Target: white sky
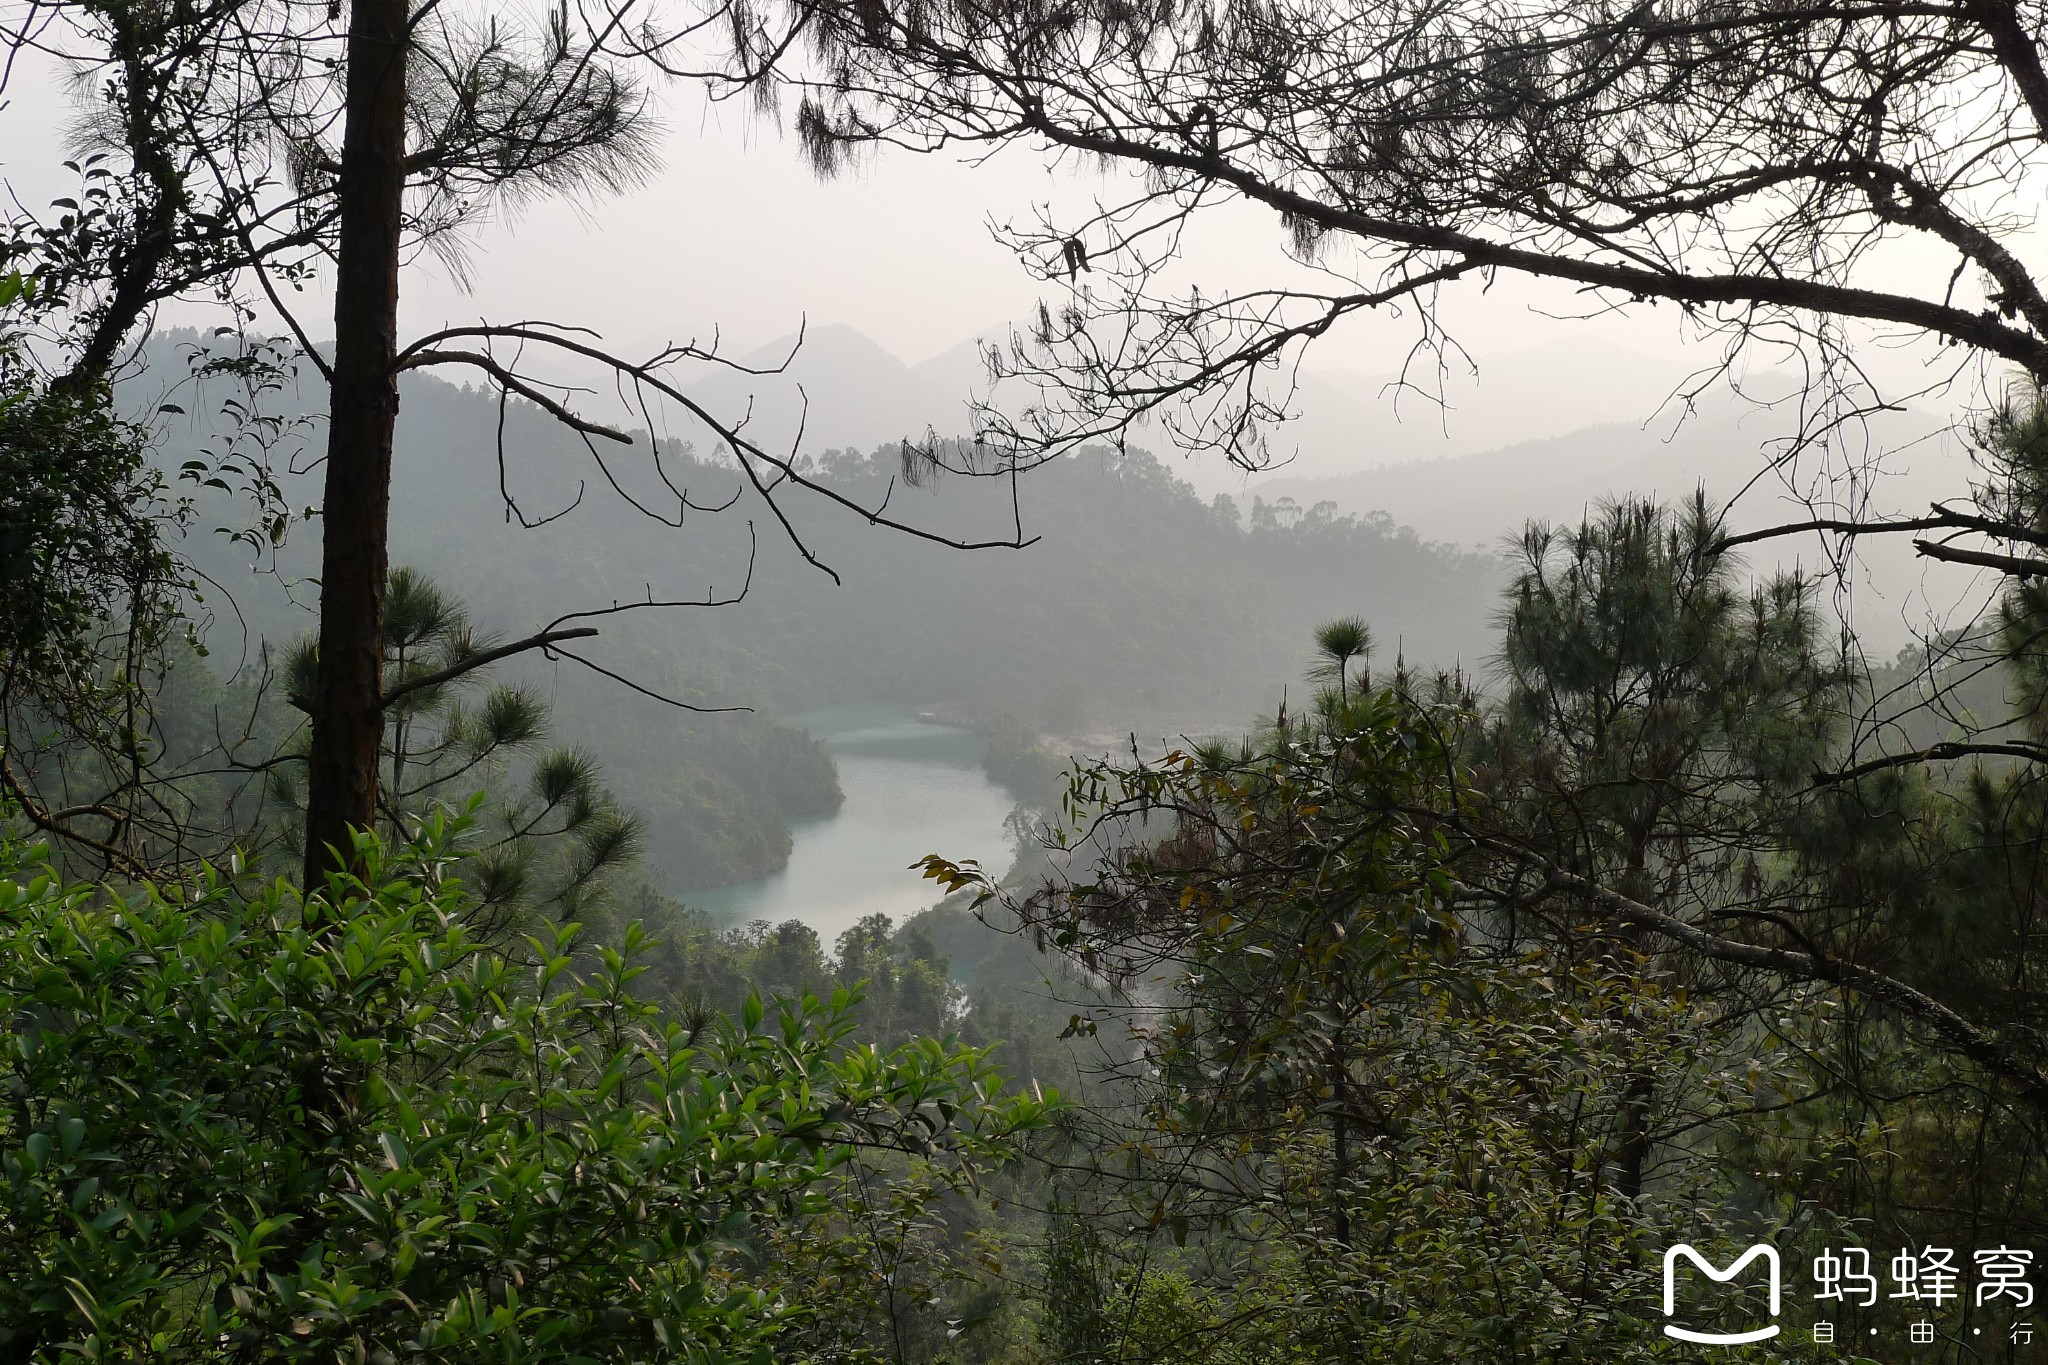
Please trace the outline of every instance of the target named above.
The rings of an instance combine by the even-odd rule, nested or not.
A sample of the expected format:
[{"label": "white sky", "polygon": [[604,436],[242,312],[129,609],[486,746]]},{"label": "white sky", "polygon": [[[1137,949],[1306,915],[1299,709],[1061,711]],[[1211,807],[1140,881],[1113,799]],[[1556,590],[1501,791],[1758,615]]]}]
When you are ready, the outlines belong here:
[{"label": "white sky", "polygon": [[[911,364],[1028,315],[1042,289],[991,235],[990,222],[1031,222],[1040,204],[1081,207],[1120,188],[1091,169],[1051,168],[1031,149],[1014,146],[977,165],[951,155],[882,154],[831,180],[820,180],[774,123],[736,105],[714,107],[688,96],[668,100],[665,168],[650,185],[624,198],[581,203],[549,202],[477,231],[470,257],[475,289],[467,296],[431,261],[408,279],[407,313],[413,325],[526,310],[556,320],[578,319],[624,344],[717,328],[740,351],[794,332],[800,322],[848,324]],[[1448,298],[1447,317],[1477,355],[1519,350],[1567,332],[1594,333],[1633,349],[1668,354],[1681,349],[1671,310],[1632,319],[1560,320],[1539,313],[1585,309],[1568,291],[1503,279],[1486,299],[1469,287]],[[1242,205],[1204,217],[1192,239],[1188,273],[1212,293],[1217,284],[1268,284],[1295,271],[1282,254],[1283,233],[1268,210]],[[1416,335],[1411,324],[1367,318],[1319,342],[1310,365],[1381,373],[1397,367]]]},{"label": "white sky", "polygon": [[[543,201],[470,231],[466,252],[473,288],[466,292],[439,261],[423,256],[404,277],[404,309],[409,330],[477,318],[540,317],[594,327],[621,345],[717,329],[740,350],[787,335],[802,324],[847,323],[911,364],[1028,314],[1041,289],[990,235],[990,221],[1030,221],[1039,204],[1084,205],[1092,194],[1117,194],[1119,183],[1088,170],[1050,169],[1032,149],[1013,147],[975,166],[951,155],[883,154],[829,181],[814,176],[789,137],[743,102],[712,106],[691,86],[660,90],[664,166],[647,185],[622,196]],[[1572,310],[1572,295],[1503,279],[1488,300],[1465,288],[1450,301],[1449,314],[1478,354],[1520,349],[1568,331],[1592,331],[1633,349],[1668,354],[1679,346],[1668,315],[1594,324],[1554,321],[1531,309]],[[75,187],[59,164],[66,154],[61,132],[70,119],[68,96],[53,71],[17,70],[0,117],[0,178],[19,205],[35,211]],[[1287,267],[1272,214],[1244,207],[1204,217],[1193,240],[1189,275],[1204,283],[1269,283]],[[1381,373],[1397,364],[1413,339],[1412,327],[1353,326],[1319,344],[1313,365]],[[303,319],[314,337],[325,337],[331,304],[308,297]]]},{"label": "white sky", "polygon": [[[401,291],[407,332],[478,319],[538,318],[593,327],[622,350],[719,331],[730,353],[743,352],[811,324],[846,323],[913,365],[978,335],[996,335],[1031,311],[1042,289],[989,233],[990,221],[1030,221],[1045,202],[1070,210],[1125,187],[1091,169],[1050,169],[1033,149],[1014,146],[975,166],[955,156],[884,153],[832,181],[815,177],[790,139],[744,101],[712,106],[693,85],[657,90],[664,133],[663,166],[650,183],[623,196],[544,201],[469,232],[467,291],[438,260],[423,255],[406,274]],[[1481,360],[1569,335],[1591,336],[1647,354],[1711,361],[1719,345],[1687,345],[1675,309],[1643,307],[1626,316],[1585,319],[1589,301],[1560,286],[1504,276],[1483,292],[1473,276],[1445,291],[1438,314],[1455,338]],[[74,188],[59,166],[68,100],[59,80],[47,70],[15,72],[8,105],[0,106],[0,178],[19,204],[35,209]],[[1206,291],[1314,278],[1285,260],[1279,224],[1264,208],[1237,206],[1199,218],[1184,273]],[[1352,320],[1315,344],[1306,364],[1381,375],[1397,368],[1417,335],[1412,320],[1379,313]],[[315,339],[329,335],[331,303],[308,293],[301,318]],[[1568,408],[1576,388],[1598,377],[1562,374],[1557,401]],[[1872,354],[1879,366],[1911,374],[1915,358]],[[206,314],[173,309],[169,321],[211,322]]]}]

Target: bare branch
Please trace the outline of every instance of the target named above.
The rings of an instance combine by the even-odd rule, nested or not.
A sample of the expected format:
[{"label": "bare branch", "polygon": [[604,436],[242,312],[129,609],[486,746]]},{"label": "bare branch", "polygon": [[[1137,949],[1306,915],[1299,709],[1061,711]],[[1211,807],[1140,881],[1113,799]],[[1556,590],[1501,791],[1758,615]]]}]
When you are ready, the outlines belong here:
[{"label": "bare branch", "polygon": [[[758,543],[754,524],[750,519],[748,525],[750,548],[745,577],[740,589],[724,597],[717,597],[715,586],[708,587],[703,598],[656,600],[652,595],[650,585],[647,597],[640,601],[614,604],[606,608],[569,612],[557,618],[546,628],[551,631],[566,621],[597,618],[650,608],[704,607],[715,608],[738,604],[749,595],[757,557]],[[581,633],[596,634],[594,629]]]},{"label": "bare branch", "polygon": [[1962,1053],[2012,1084],[2036,1107],[2048,1111],[2048,1076],[2016,1055],[2004,1041],[1918,989],[1878,971],[1824,952],[1767,947],[1721,937],[1587,878],[1568,872],[1529,850],[1499,840],[1481,839],[1480,844],[1538,871],[1544,878],[1543,894],[1571,891],[1586,897],[1631,925],[1636,925],[1713,960],[1806,980],[1821,981],[1846,987],[1928,1025]]},{"label": "bare branch", "polygon": [[1971,550],[1917,538],[1913,543],[1915,550],[1923,556],[1947,562],[1992,568],[2020,578],[2048,576],[2048,560]]},{"label": "bare branch", "polygon": [[1959,511],[1936,502],[1931,517],[1871,520],[1817,518],[1720,538],[1709,549],[1709,553],[1720,554],[1736,547],[1768,539],[1809,532],[1833,532],[1848,535],[1881,534],[1893,532],[1947,529],[1970,530],[1997,538],[2048,546],[2048,531],[2016,523]]},{"label": "bare branch", "polygon": [[1719,555],[1745,545],[1796,534],[1832,532],[1848,535],[1879,534],[1900,531],[1919,531],[1952,527],[1957,524],[1947,517],[1936,516],[1914,519],[1867,521],[1831,518],[1817,518],[1724,537],[1709,546],[1709,554]]},{"label": "bare branch", "polygon": [[2048,746],[2016,742],[1943,742],[1920,750],[1870,759],[1833,773],[1815,773],[1814,778],[1817,785],[1834,785],[1848,782],[1877,771],[1932,762],[1949,761],[1972,756],[2007,756],[2034,762],[2048,762]]},{"label": "bare branch", "polygon": [[751,706],[703,706],[682,701],[654,691],[568,650],[558,649],[554,652],[620,684],[639,694],[675,708],[705,714],[752,712]]},{"label": "bare branch", "polygon": [[412,693],[442,685],[477,669],[514,655],[536,649],[548,650],[559,641],[597,636],[600,632],[594,626],[561,630],[549,629],[519,640],[481,651],[444,668],[408,679],[385,692],[381,704],[385,709]]},{"label": "bare branch", "polygon": [[522,379],[491,357],[478,351],[410,350],[395,367],[400,371],[442,364],[464,364],[483,369],[505,389],[526,398],[541,407],[557,420],[581,433],[600,436],[629,446],[635,442],[633,437],[610,426],[583,418],[565,405]]},{"label": "bare branch", "polygon": [[130,854],[109,843],[79,831],[40,803],[19,780],[8,763],[0,758],[0,784],[13,799],[18,810],[35,828],[98,853],[112,866],[129,875],[139,877],[148,875],[149,869]]},{"label": "bare branch", "polygon": [[[649,362],[631,362],[561,331],[518,323],[514,325],[480,325],[445,329],[412,344],[400,353],[398,364],[404,368],[433,341],[465,338],[513,340],[552,347],[603,365],[631,385],[642,387],[674,402],[711,431],[732,451],[746,479],[767,504],[792,545],[809,562],[837,580],[837,576],[809,550],[774,494],[782,483],[791,483],[853,512],[870,523],[955,549],[1024,548],[1038,539],[967,541],[885,516],[880,509],[867,507],[799,469],[795,450],[781,455],[767,450],[743,435],[737,426],[721,421],[659,371],[674,358],[674,348]],[[773,480],[764,480],[756,462],[774,469]]]}]

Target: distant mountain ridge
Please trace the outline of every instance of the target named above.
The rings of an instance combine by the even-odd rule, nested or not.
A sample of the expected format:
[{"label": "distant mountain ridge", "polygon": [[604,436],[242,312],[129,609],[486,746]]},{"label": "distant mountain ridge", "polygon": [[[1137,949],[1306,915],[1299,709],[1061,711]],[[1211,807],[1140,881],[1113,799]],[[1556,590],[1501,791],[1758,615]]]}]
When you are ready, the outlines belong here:
[{"label": "distant mountain ridge", "polygon": [[[1644,354],[1582,336],[1480,358],[1443,375],[1371,376],[1336,370],[1302,370],[1289,410],[1297,416],[1273,431],[1273,448],[1293,461],[1258,475],[1159,449],[1160,462],[1206,497],[1225,491],[1240,503],[1292,501],[1303,512],[1326,500],[1345,514],[1385,513],[1426,540],[1494,553],[1531,518],[1573,523],[1601,499],[1633,494],[1674,502],[1702,487],[1717,504],[1740,500],[1728,519],[1735,530],[1800,519],[1807,511],[1767,467],[1797,418],[1791,405],[1775,408],[1713,388],[1686,406],[1671,399],[1697,376],[1686,363]],[[958,434],[969,420],[968,395],[986,391],[982,345],[1004,338],[1000,328],[910,366],[850,326],[829,325],[761,347],[740,359],[755,368],[788,362],[784,373],[759,379],[732,372],[706,376],[715,411],[733,420],[752,412],[751,435],[813,454],[836,448],[867,449],[927,433]],[[1875,514],[1918,514],[1933,498],[1954,497],[1969,484],[1968,461],[1942,414],[1913,410],[1876,415],[1863,435],[1889,452],[1881,481],[1865,492]],[[1903,642],[1925,569],[1902,537],[1864,541],[1861,627],[1888,650]],[[1817,562],[1817,543],[1794,539],[1752,554],[1759,567]],[[1750,394],[1791,390],[1792,378],[1764,372],[1745,380]],[[1817,459],[1809,453],[1789,473],[1794,487],[1815,492]]]},{"label": "distant mountain ridge", "polygon": [[[1347,371],[1303,369],[1287,408],[1298,416],[1273,431],[1275,458],[1294,461],[1267,477],[1317,477],[1490,449],[1594,425],[1648,421],[1687,372],[1685,366],[1588,338],[1520,350],[1477,360],[1477,375],[1459,367],[1441,376],[1444,404],[1436,402],[1437,376],[1363,375]],[[692,393],[722,422],[746,421],[749,438],[771,447],[815,454],[831,448],[865,449],[931,432],[954,437],[969,429],[970,398],[989,389],[982,358],[987,344],[1007,344],[1007,331],[998,327],[914,365],[905,363],[853,327],[829,323],[733,357],[744,370],[779,370],[762,376],[735,369],[705,368]],[[1217,464],[1178,460],[1170,450],[1155,452],[1206,495],[1243,488],[1242,473]],[[1132,439],[1146,445],[1142,429]]]},{"label": "distant mountain ridge", "polygon": [[[1418,460],[1335,477],[1266,477],[1249,485],[1257,496],[1276,503],[1285,498],[1305,510],[1325,501],[1348,513],[1381,512],[1432,541],[1496,553],[1532,519],[1574,525],[1603,500],[1632,495],[1675,504],[1703,490],[1724,512],[1731,533],[1799,522],[1812,514],[1792,491],[1867,497],[1870,516],[1918,515],[1937,499],[1953,499],[1966,490],[1972,474],[1967,455],[1940,415],[1910,410],[1877,415],[1870,422],[1870,443],[1891,452],[1869,489],[1819,477],[1819,456],[1808,452],[1780,474],[1771,469],[1771,414],[1754,414],[1730,399],[1706,408],[1667,433],[1633,424],[1610,424],[1449,458]],[[1909,641],[1910,628],[1930,607],[1924,596],[1929,565],[1913,552],[1910,536],[1866,536],[1858,543],[1858,571],[1851,581],[1857,630],[1875,651],[1887,655]],[[1795,536],[1749,547],[1746,557],[1759,573],[1803,565],[1809,572],[1826,566],[1817,537]]]},{"label": "distant mountain ridge", "polygon": [[[1737,501],[1728,518],[1733,531],[1798,520],[1808,513],[1791,491],[1866,498],[1873,515],[1919,515],[1933,499],[1958,497],[1972,479],[1968,459],[1943,413],[1918,408],[1876,414],[1846,435],[1888,452],[1874,486],[1850,488],[1835,471],[1832,484],[1819,478],[1819,457],[1806,453],[1781,476],[1768,468],[1797,423],[1797,405],[1759,402],[1794,389],[1792,375],[1762,371],[1744,378],[1745,398],[1715,387],[1685,402],[1673,397],[1699,380],[1689,363],[1635,352],[1593,337],[1576,337],[1478,358],[1442,374],[1368,376],[1348,371],[1303,369],[1287,409],[1296,417],[1273,430],[1272,449],[1291,461],[1260,475],[1158,449],[1161,462],[1206,497],[1225,491],[1242,504],[1291,499],[1303,512],[1326,500],[1346,514],[1385,513],[1426,540],[1494,553],[1531,518],[1573,523],[1601,499],[1629,495],[1681,501],[1702,487],[1717,504]],[[756,427],[793,443],[797,389],[809,397],[802,449],[856,448],[964,429],[970,394],[987,390],[981,348],[1007,335],[1000,327],[915,365],[905,364],[850,326],[823,326],[750,353],[750,365],[789,359],[788,372],[752,389],[756,413],[786,412]],[[1859,628],[1886,652],[1906,641],[1906,620],[1925,613],[1925,569],[1905,538],[1867,538],[1861,546]],[[1820,564],[1817,541],[1793,539],[1751,553],[1759,569]],[[738,374],[721,377],[727,411],[744,412],[749,391]]]}]

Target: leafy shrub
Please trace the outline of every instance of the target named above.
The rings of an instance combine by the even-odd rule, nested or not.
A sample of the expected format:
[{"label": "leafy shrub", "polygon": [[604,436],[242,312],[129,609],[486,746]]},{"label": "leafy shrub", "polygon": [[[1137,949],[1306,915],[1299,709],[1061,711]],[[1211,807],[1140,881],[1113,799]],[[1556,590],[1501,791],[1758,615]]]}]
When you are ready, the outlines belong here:
[{"label": "leafy shrub", "polygon": [[828,1177],[859,1148],[889,1147],[960,1164],[1000,1161],[1046,1103],[1000,1097],[985,1053],[925,1039],[888,1053],[848,1040],[853,994],[803,998],[772,1017],[756,996],[737,1019],[679,1023],[633,995],[638,926],[580,975],[571,966],[574,925],[507,947],[470,931],[449,827],[436,823],[415,847],[393,854],[366,838],[364,883],[333,882],[323,899],[231,872],[114,895],[53,879],[36,849],[0,848],[0,1360],[695,1361],[765,1359],[770,1341],[804,1311],[748,1260],[775,1221],[816,1215]]}]

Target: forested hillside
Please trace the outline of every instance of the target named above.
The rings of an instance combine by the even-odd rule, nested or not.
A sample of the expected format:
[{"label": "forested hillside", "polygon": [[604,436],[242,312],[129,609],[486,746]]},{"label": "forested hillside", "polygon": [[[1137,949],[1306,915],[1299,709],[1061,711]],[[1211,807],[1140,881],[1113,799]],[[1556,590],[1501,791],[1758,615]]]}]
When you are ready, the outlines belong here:
[{"label": "forested hillside", "polygon": [[[883,532],[841,508],[812,509],[796,527],[839,583],[802,561],[775,525],[755,521],[760,547],[747,603],[727,610],[644,614],[607,631],[608,644],[666,650],[710,696],[758,695],[789,711],[841,700],[890,698],[1018,709],[1052,723],[1119,725],[1165,718],[1241,720],[1273,699],[1270,659],[1299,642],[1307,626],[1338,609],[1371,613],[1389,646],[1404,640],[1411,657],[1440,663],[1481,653],[1500,570],[1492,557],[1435,549],[1387,521],[1306,517],[1289,526],[1197,498],[1150,455],[1091,449],[1018,476],[1015,514],[1034,545],[966,552]],[[506,484],[528,518],[558,512],[587,490],[582,506],[535,530],[507,524],[494,462],[496,397],[423,380],[407,392],[397,450],[397,537],[481,607],[534,619],[612,601],[731,593],[744,579],[749,533],[741,518],[687,511],[633,459],[616,459],[617,476],[650,512],[683,521],[677,528],[596,492],[586,453],[538,410],[514,404],[505,416]],[[1012,530],[1011,482],[940,477],[923,489],[905,484],[896,447],[821,454],[816,466],[833,487],[856,499],[880,498],[895,481],[891,511],[956,540],[998,539]],[[698,505],[720,505],[740,490],[732,467],[684,448],[667,457],[668,480]]]},{"label": "forested hillside", "polygon": [[[666,487],[636,459],[600,450],[633,502],[604,487],[588,450],[538,409],[516,399],[501,410],[495,395],[420,377],[406,384],[394,456],[393,554],[466,604],[473,621],[510,639],[568,612],[643,601],[746,597],[728,607],[653,607],[589,621],[603,632],[576,651],[648,691],[702,707],[753,707],[752,712],[688,712],[567,662],[512,661],[503,671],[549,691],[557,738],[599,754],[614,793],[649,822],[649,863],[677,891],[753,878],[781,864],[790,817],[833,808],[838,798],[825,755],[776,718],[842,700],[887,701],[1044,731],[1238,729],[1280,701],[1286,660],[1318,619],[1358,611],[1372,616],[1386,663],[1480,660],[1500,570],[1494,557],[1429,545],[1387,520],[1201,501],[1149,454],[1090,449],[1037,468],[1010,481],[943,477],[916,488],[903,481],[899,449],[825,453],[815,464],[825,481],[854,500],[878,501],[955,541],[1035,535],[1028,547],[963,550],[879,529],[841,508],[811,509],[796,530],[839,582],[805,561],[774,522],[684,508],[720,506],[740,491],[737,469],[682,447],[665,452]],[[218,494],[203,501],[190,547],[213,581],[215,666],[247,656],[239,625],[274,642],[304,633],[311,616],[290,603],[316,564],[320,521],[301,523],[255,575],[250,546],[216,533],[241,507]],[[158,343],[156,366],[131,389],[156,398],[200,339],[185,333]],[[163,455],[172,464],[220,450],[220,430],[187,424]],[[320,428],[314,420],[284,425],[269,456],[284,471]],[[218,412],[218,380],[202,395],[175,395],[192,413]],[[286,504],[310,501],[302,479],[280,474]]]}]

